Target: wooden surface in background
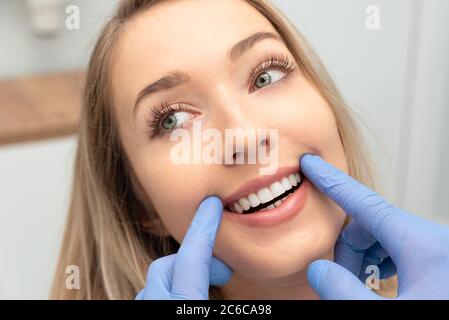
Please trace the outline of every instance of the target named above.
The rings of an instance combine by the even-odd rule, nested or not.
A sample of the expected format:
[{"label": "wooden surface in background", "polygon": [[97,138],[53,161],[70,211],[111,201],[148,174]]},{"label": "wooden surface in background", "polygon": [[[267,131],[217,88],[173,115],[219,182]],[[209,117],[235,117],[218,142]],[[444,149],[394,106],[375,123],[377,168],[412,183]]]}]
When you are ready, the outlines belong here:
[{"label": "wooden surface in background", "polygon": [[10,79],[0,80],[0,145],[57,137],[73,134],[77,132],[84,80],[84,71],[69,71]]}]

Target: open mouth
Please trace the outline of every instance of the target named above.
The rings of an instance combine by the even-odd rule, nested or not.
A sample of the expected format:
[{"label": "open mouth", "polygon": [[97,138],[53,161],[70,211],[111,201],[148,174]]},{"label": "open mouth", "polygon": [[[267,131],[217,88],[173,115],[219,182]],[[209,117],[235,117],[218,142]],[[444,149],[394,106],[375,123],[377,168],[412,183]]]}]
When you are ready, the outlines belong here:
[{"label": "open mouth", "polygon": [[275,182],[243,197],[226,205],[226,209],[232,213],[241,214],[249,214],[273,209],[278,207],[294,193],[301,185],[305,178],[299,173],[293,173],[287,175]]}]

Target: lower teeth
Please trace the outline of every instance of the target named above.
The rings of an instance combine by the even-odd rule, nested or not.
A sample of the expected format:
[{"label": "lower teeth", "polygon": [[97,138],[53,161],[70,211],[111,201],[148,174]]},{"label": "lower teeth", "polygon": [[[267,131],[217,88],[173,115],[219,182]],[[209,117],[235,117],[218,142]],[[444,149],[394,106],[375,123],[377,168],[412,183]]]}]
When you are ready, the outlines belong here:
[{"label": "lower teeth", "polygon": [[[279,207],[285,200],[291,196],[291,194],[289,194],[283,198],[279,200],[281,202],[277,204],[273,204],[275,208],[276,207]],[[269,210],[269,208],[267,207],[264,208],[257,211],[255,212],[259,212]],[[271,209],[273,209],[272,207]]]}]

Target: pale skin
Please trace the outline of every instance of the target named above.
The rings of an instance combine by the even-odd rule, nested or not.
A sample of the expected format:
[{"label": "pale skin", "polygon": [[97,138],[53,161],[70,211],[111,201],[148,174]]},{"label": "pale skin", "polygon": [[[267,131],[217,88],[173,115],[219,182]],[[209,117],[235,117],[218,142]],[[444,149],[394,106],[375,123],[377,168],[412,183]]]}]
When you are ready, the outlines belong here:
[{"label": "pale skin", "polygon": [[[128,24],[115,49],[112,72],[112,87],[114,107],[121,140],[145,199],[151,202],[163,223],[163,232],[170,234],[180,243],[201,200],[211,193],[225,199],[241,185],[259,175],[260,166],[244,164],[236,165],[182,165],[171,163],[169,154],[174,142],[170,142],[168,133],[152,138],[149,133],[148,123],[152,116],[151,109],[164,101],[172,105],[183,103],[191,117],[182,125],[188,130],[194,121],[201,121],[203,128],[278,128],[279,166],[292,166],[298,163],[300,155],[309,152],[316,153],[335,166],[347,172],[347,163],[332,110],[301,72],[292,55],[283,42],[272,38],[266,38],[256,43],[238,59],[232,61],[228,56],[229,50],[238,42],[257,32],[277,33],[268,20],[255,9],[242,0],[179,0],[161,3],[151,8]],[[222,288],[227,299],[313,299],[318,297],[307,282],[306,270],[309,263],[320,258],[333,259],[334,245],[343,226],[345,213],[311,185],[306,204],[294,219],[271,228],[254,227],[231,221],[225,214],[216,238],[214,255],[229,265],[234,272],[232,279]],[[289,75],[282,70],[270,69],[264,71],[272,75],[273,82],[260,88],[248,81],[252,69],[273,54],[287,56],[296,67]],[[143,88],[175,70],[189,74],[190,81],[168,90],[145,96],[133,111],[137,96]]]}]

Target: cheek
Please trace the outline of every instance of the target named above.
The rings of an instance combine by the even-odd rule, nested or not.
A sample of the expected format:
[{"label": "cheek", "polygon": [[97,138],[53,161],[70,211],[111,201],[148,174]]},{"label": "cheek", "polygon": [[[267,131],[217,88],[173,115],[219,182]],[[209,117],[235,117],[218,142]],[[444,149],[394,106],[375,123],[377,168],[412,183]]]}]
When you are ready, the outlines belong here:
[{"label": "cheek", "polygon": [[263,103],[263,108],[258,108],[261,119],[269,128],[278,128],[279,138],[279,150],[280,154],[289,154],[292,149],[297,149],[301,146],[300,151],[314,151],[342,169],[346,171],[344,152],[336,122],[336,120],[331,108],[318,92],[302,75],[294,77],[281,91],[275,90],[265,92],[263,100],[268,101]]},{"label": "cheek", "polygon": [[342,152],[340,137],[334,116],[330,107],[315,90],[310,87],[290,98],[288,102],[285,106],[287,116],[280,130],[280,134],[290,137],[292,140],[301,142],[303,146],[313,149],[319,149],[318,152],[323,153],[338,153]]},{"label": "cheek", "polygon": [[173,163],[166,157],[170,150],[154,152],[149,149],[141,152],[138,159],[151,159],[151,161],[138,161],[134,163],[135,170],[146,195],[151,201],[164,225],[168,231],[177,241],[181,241],[191,221],[197,207],[208,191],[204,172],[199,165],[181,165]]}]

